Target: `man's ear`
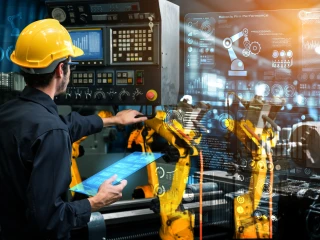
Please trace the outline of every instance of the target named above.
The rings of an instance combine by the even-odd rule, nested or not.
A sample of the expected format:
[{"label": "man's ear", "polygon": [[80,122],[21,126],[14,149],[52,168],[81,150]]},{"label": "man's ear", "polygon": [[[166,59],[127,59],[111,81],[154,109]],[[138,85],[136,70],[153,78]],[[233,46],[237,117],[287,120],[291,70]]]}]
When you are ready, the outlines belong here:
[{"label": "man's ear", "polygon": [[62,77],[63,75],[63,69],[62,68],[64,63],[59,63],[57,68],[56,69],[55,73],[57,76],[58,77]]}]

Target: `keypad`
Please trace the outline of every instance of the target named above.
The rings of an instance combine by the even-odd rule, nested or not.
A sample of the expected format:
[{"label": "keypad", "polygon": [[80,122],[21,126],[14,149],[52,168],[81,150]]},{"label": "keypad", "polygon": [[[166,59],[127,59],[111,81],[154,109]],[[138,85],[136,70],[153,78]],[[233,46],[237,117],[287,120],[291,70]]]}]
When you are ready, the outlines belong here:
[{"label": "keypad", "polygon": [[117,63],[144,62],[153,62],[153,51],[154,53],[153,44],[153,33],[148,26],[143,28],[127,29],[112,29],[112,55],[113,63]]},{"label": "keypad", "polygon": [[94,83],[94,72],[87,72],[74,71],[72,74],[72,81],[73,85],[93,85]]},{"label": "keypad", "polygon": [[97,72],[97,74],[96,78],[97,84],[102,85],[100,84],[105,85],[112,85],[113,83],[113,72]]},{"label": "keypad", "polygon": [[116,85],[132,85],[134,80],[134,71],[117,71],[116,76]]}]

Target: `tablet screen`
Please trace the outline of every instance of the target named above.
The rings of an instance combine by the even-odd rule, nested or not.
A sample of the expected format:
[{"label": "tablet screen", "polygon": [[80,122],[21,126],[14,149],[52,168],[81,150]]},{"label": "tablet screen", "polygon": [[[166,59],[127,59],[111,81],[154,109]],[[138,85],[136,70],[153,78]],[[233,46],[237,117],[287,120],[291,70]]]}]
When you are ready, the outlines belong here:
[{"label": "tablet screen", "polygon": [[103,182],[111,177],[115,174],[117,174],[117,179],[113,182],[113,186],[117,184],[122,180],[136,172],[142,168],[146,166],[157,159],[163,156],[165,154],[159,153],[134,152],[127,156],[95,174],[89,178],[69,189],[72,191],[81,193],[90,196],[96,195],[100,186]]}]

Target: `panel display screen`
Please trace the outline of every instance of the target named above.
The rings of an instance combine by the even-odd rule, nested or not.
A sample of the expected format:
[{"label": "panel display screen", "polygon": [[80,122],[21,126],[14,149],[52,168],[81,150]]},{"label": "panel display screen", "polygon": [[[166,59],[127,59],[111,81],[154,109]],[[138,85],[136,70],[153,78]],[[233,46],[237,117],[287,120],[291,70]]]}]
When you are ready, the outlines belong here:
[{"label": "panel display screen", "polygon": [[91,29],[70,29],[68,30],[72,39],[74,45],[80,48],[84,51],[84,55],[80,56],[75,59],[78,61],[84,61],[103,60],[103,30],[100,28],[93,28]]},{"label": "panel display screen", "polygon": [[[185,94],[191,95],[198,100],[213,100],[216,105],[223,104],[228,91],[234,91],[241,99],[249,100],[256,94],[268,98],[280,97],[286,99],[286,107],[320,107],[319,95],[320,81],[320,10],[298,9],[284,9],[282,10],[229,12],[194,13],[185,15]],[[223,91],[216,91],[219,87]]]},{"label": "panel display screen", "polygon": [[[237,160],[241,166],[250,166],[251,153],[247,153],[234,135],[229,133],[230,127],[229,122],[237,121],[248,117],[249,111],[246,112],[244,105],[239,103],[239,99],[250,102],[257,96],[261,97],[262,101],[268,101],[282,105],[281,109],[274,112],[274,108],[270,110],[270,115],[277,116],[276,121],[281,128],[293,130],[293,126],[299,122],[314,121],[319,121],[320,115],[320,9],[283,9],[277,10],[192,13],[186,15],[184,21],[184,94],[191,97],[194,102],[204,101],[212,106],[202,120],[202,124],[207,130],[202,136],[203,153],[206,160],[205,168],[223,170],[234,167],[232,164]],[[241,150],[241,158],[235,160],[235,151],[234,146],[238,146],[237,152]],[[253,116],[260,116],[258,112],[250,117],[252,122],[259,123]],[[289,141],[281,136],[279,141]],[[318,169],[320,165],[313,163]],[[229,92],[234,94],[230,97]]]},{"label": "panel display screen", "polygon": [[111,177],[116,174],[118,178],[113,182],[113,186],[119,183],[124,179],[137,171],[163,156],[163,153],[151,153],[139,152],[135,152],[131,154],[118,161],[94,175],[87,179],[81,183],[75,186],[70,189],[72,191],[77,192],[88,195],[88,196],[92,196],[96,195],[100,186],[103,182]]}]

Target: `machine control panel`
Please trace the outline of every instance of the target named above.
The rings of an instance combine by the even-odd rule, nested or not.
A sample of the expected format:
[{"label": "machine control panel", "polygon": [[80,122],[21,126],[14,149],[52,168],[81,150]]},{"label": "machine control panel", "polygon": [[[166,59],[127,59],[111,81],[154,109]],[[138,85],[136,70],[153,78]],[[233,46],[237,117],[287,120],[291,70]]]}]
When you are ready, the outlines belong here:
[{"label": "machine control panel", "polygon": [[76,1],[58,0],[47,0],[46,5],[49,16],[58,20],[69,32],[74,45],[82,49],[85,53],[71,60],[78,63],[77,69],[71,72],[67,93],[56,97],[55,102],[60,105],[170,105],[178,103],[179,81],[179,40],[180,18],[178,6],[166,0],[80,0]]},{"label": "machine control panel", "polygon": [[95,71],[76,71],[72,72],[66,93],[55,97],[55,102],[58,104],[115,104],[119,104],[138,105],[147,103],[152,104],[158,102],[160,94],[156,89],[158,88],[156,84],[149,83],[145,81],[145,76],[151,79],[152,72],[143,70],[132,70],[128,69],[118,70],[106,70],[104,71],[99,69]]}]

